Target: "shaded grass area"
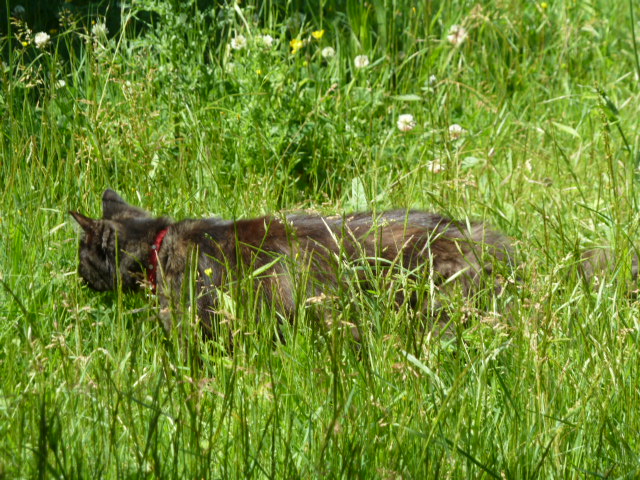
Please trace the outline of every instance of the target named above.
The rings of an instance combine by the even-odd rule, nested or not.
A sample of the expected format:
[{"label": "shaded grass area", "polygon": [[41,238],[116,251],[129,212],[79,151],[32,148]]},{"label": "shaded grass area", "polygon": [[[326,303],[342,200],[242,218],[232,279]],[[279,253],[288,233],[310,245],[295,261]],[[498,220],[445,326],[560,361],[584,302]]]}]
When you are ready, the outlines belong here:
[{"label": "shaded grass area", "polygon": [[[637,233],[638,73],[630,2],[431,2],[420,5],[402,1],[328,2],[317,8],[286,2],[244,2],[238,6],[146,1],[121,11],[123,31],[100,32],[101,17],[63,15],[58,30],[40,49],[24,24],[16,24],[2,63],[0,170],[4,191],[0,204],[0,477],[210,478],[315,477],[432,478],[635,478],[639,470],[638,308],[628,266]],[[243,218],[279,210],[330,213],[408,207],[432,210],[461,219],[483,219],[512,237],[522,264],[520,281],[480,310],[458,297],[445,307],[456,327],[453,337],[423,337],[410,310],[397,308],[384,282],[366,292],[354,287],[335,301],[333,327],[327,329],[303,313],[298,324],[283,327],[286,344],[273,344],[277,318],[269,314],[256,325],[252,308],[233,297],[234,355],[222,355],[217,344],[166,338],[157,321],[152,297],[94,293],[81,286],[75,273],[77,236],[66,213],[71,208],[98,217],[99,195],[108,186],[149,210],[176,217],[214,215]],[[573,273],[582,248],[610,244],[621,261],[590,286]],[[364,326],[364,340],[357,346],[342,327],[353,323]],[[447,39],[453,25],[462,25],[469,34],[457,47]],[[412,114],[417,126],[406,133],[397,129],[400,114]],[[149,23],[141,34],[125,28],[136,20]],[[369,66],[356,68],[357,55],[368,55]],[[229,47],[241,34],[246,48]],[[292,40],[303,42],[294,54]]]}]

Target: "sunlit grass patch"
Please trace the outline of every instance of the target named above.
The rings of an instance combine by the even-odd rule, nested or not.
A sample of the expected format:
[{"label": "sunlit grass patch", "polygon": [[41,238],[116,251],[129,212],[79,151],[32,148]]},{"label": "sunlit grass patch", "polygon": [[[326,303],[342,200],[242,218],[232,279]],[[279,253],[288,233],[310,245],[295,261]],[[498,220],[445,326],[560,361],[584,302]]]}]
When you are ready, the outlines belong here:
[{"label": "sunlit grass patch", "polygon": [[[638,113],[637,9],[632,2],[450,2],[326,1],[322,7],[283,2],[246,2],[215,5],[147,0],[104,11],[69,2],[51,4],[53,25],[44,24],[33,1],[11,6],[0,47],[0,176],[4,189],[0,212],[0,477],[230,477],[498,478],[635,477],[638,473],[638,303],[630,264],[637,247]],[[219,314],[223,332],[219,341],[202,342],[193,309],[186,309],[184,333],[164,330],[153,297],[94,293],[81,286],[76,274],[76,234],[65,212],[77,208],[94,215],[95,200],[106,187],[115,188],[152,212],[180,218],[212,215],[243,219],[268,212],[308,210],[327,214],[406,207],[436,211],[463,221],[481,220],[512,237],[517,257],[514,269],[494,272],[508,286],[497,296],[488,287],[470,301],[455,292],[443,299],[426,276],[419,281],[400,270],[386,279],[345,264],[345,288],[298,304],[297,322],[289,324],[251,295],[251,284],[230,286]],[[397,289],[408,289],[423,303],[441,302],[452,328],[443,336],[409,305],[396,302]],[[618,261],[589,284],[578,271],[584,248],[611,247]],[[225,339],[235,334],[232,355]],[[352,327],[360,328],[361,340],[353,339]]]}]

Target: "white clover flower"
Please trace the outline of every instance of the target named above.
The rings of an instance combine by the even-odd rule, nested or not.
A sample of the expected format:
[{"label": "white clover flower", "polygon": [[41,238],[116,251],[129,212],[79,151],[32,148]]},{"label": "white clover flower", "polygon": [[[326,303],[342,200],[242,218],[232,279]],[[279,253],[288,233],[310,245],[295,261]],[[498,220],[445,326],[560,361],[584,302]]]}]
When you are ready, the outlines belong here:
[{"label": "white clover flower", "polygon": [[247,42],[246,38],[242,35],[236,35],[231,41],[230,45],[232,49],[236,50],[240,50],[246,48],[247,44]]},{"label": "white clover flower", "polygon": [[532,171],[532,164],[530,159],[527,159],[525,162],[525,167],[530,174]]},{"label": "white clover flower", "polygon": [[453,25],[450,29],[448,34],[447,39],[452,45],[456,47],[462,44],[467,38],[468,34],[465,28],[459,25]]},{"label": "white clover flower", "polygon": [[359,69],[367,67],[370,63],[369,59],[367,55],[359,55],[355,57],[354,62],[355,67]]},{"label": "white clover flower", "polygon": [[400,131],[405,132],[411,131],[416,125],[413,115],[409,114],[401,114],[398,118],[397,123],[397,127]]},{"label": "white clover flower", "polygon": [[429,86],[433,86],[437,83],[437,79],[436,75],[433,74],[429,76],[428,82]]},{"label": "white clover flower", "polygon": [[63,88],[66,86],[66,81],[64,79],[60,79],[56,82],[56,86],[58,89]]},{"label": "white clover flower", "polygon": [[91,31],[93,36],[97,38],[104,38],[107,36],[108,32],[108,28],[107,28],[105,23],[103,22],[97,22],[97,23],[93,25]]},{"label": "white clover flower", "polygon": [[48,44],[50,40],[50,35],[45,32],[37,32],[34,37],[34,42],[37,48],[43,48]]},{"label": "white clover flower", "polygon": [[427,163],[427,169],[431,172],[436,174],[441,172],[445,170],[445,168],[442,164],[439,158],[434,160]]},{"label": "white clover flower", "polygon": [[456,140],[466,133],[466,131],[458,124],[451,124],[448,129],[450,138],[454,140]]},{"label": "white clover flower", "polygon": [[274,38],[270,35],[266,34],[268,35],[263,35],[259,37],[259,41],[263,46],[268,48],[272,47],[274,42]]},{"label": "white clover flower", "polygon": [[336,52],[335,53],[335,49],[329,46],[324,48],[323,48],[321,52],[321,56],[326,59],[329,59],[334,57]]},{"label": "white clover flower", "polygon": [[233,62],[229,62],[225,64],[225,72],[227,73],[231,73],[233,72],[235,68],[235,64]]}]

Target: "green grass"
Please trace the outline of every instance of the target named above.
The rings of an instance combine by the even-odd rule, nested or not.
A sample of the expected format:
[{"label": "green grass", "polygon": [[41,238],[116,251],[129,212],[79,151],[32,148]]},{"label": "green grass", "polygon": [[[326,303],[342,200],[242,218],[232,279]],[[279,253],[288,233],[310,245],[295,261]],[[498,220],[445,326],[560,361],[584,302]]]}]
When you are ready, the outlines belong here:
[{"label": "green grass", "polygon": [[[640,311],[623,261],[592,286],[574,274],[581,249],[609,244],[622,260],[634,253],[637,230],[640,90],[636,38],[640,14],[631,1],[503,2],[326,1],[297,11],[297,2],[243,2],[237,7],[196,8],[196,3],[147,0],[121,12],[125,29],[97,39],[91,32],[91,18],[63,15],[62,25],[43,49],[17,24],[2,42],[0,177],[4,187],[0,208],[0,478],[637,478],[640,474]],[[512,237],[522,260],[521,281],[481,311],[455,297],[446,308],[457,326],[454,338],[422,338],[412,311],[396,308],[384,281],[372,295],[349,286],[332,304],[333,328],[326,330],[306,316],[283,332],[287,343],[273,345],[273,314],[256,326],[251,306],[230,298],[238,341],[233,355],[221,355],[216,345],[165,337],[155,318],[154,301],[142,295],[97,294],[82,286],[75,272],[78,236],[67,209],[98,216],[100,193],[108,186],[146,209],[180,218],[195,216],[248,217],[274,211],[312,210],[327,213],[412,206],[461,218],[485,220]],[[359,347],[339,327],[343,321],[361,325],[366,333]],[[464,25],[469,37],[456,48],[446,40],[453,24]],[[403,134],[396,125],[399,114],[412,113],[417,127]],[[237,34],[246,37],[248,48],[233,51],[228,45]],[[354,56],[367,54],[371,62],[365,69],[355,69]],[[466,132],[457,140],[448,135],[450,125],[459,123]],[[272,48],[258,46],[258,36],[269,34],[276,40]],[[291,39],[309,40],[293,55]],[[321,49],[331,46],[337,55],[324,60]],[[150,22],[147,29],[137,30],[135,18]],[[322,39],[310,38],[311,32],[323,29]]]}]

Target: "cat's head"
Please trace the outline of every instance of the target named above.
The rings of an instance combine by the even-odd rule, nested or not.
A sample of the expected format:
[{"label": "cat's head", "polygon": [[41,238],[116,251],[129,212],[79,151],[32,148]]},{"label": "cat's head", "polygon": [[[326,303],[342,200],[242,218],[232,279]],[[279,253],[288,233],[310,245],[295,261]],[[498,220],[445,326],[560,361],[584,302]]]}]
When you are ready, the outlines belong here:
[{"label": "cat's head", "polygon": [[79,248],[79,274],[89,287],[98,291],[115,290],[119,279],[123,289],[137,289],[143,281],[149,249],[159,231],[168,226],[169,222],[166,218],[153,218],[145,211],[129,204],[113,191],[108,189],[104,193],[102,198],[103,216],[99,219],[94,219],[77,212],[69,212],[83,230]]}]

